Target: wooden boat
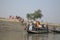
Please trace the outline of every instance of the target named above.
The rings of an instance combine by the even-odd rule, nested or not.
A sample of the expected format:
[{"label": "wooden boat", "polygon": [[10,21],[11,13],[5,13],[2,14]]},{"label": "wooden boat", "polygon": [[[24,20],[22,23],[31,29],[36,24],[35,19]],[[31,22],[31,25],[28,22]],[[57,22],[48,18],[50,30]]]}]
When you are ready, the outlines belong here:
[{"label": "wooden boat", "polygon": [[38,30],[33,29],[32,31],[29,30],[29,26],[27,29],[28,34],[29,33],[34,34],[40,34],[45,33],[49,33],[48,28],[35,28]]},{"label": "wooden boat", "polygon": [[41,32],[37,31],[27,31],[28,33],[33,34],[41,34],[48,33],[46,30],[45,32],[39,31]]},{"label": "wooden boat", "polygon": [[58,30],[50,30],[55,33],[60,33],[60,31]]}]

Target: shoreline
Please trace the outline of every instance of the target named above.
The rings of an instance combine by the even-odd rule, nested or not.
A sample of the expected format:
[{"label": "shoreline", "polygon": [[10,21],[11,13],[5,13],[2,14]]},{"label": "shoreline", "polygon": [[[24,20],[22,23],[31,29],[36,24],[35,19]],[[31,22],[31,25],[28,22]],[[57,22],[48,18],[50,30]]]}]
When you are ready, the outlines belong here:
[{"label": "shoreline", "polygon": [[[17,19],[0,19],[0,21],[11,22],[18,22],[19,24],[19,20]],[[42,22],[44,23],[42,24],[47,24],[48,23],[49,26],[60,26],[60,24],[54,23]]]}]

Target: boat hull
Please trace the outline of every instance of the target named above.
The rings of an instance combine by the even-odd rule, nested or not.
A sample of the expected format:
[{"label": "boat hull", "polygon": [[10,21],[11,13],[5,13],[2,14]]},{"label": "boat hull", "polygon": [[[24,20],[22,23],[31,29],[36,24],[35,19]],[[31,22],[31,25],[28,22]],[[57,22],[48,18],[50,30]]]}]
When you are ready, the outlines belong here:
[{"label": "boat hull", "polygon": [[26,30],[28,33],[35,34],[40,34],[45,33],[49,33],[49,31],[47,27],[45,28],[33,28],[31,32],[29,29],[29,28],[28,26]]},{"label": "boat hull", "polygon": [[31,31],[27,31],[28,33],[33,34],[41,34],[50,33],[46,31],[47,32],[43,32]]},{"label": "boat hull", "polygon": [[52,30],[52,32],[56,33],[60,33],[60,31],[58,30]]},{"label": "boat hull", "polygon": [[50,32],[46,29],[40,29],[38,30],[31,30],[33,31],[27,30],[28,33],[37,34],[48,33]]}]

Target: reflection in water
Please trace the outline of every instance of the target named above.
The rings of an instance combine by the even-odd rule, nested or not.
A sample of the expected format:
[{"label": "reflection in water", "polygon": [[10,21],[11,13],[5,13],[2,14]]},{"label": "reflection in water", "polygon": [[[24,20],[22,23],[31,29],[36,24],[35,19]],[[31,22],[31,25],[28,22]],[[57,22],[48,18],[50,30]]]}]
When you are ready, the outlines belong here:
[{"label": "reflection in water", "polygon": [[26,40],[60,40],[59,36],[60,38],[60,34],[56,34],[52,33],[53,34],[50,33],[48,34],[25,34],[23,39]]},{"label": "reflection in water", "polygon": [[60,34],[48,33],[50,34],[28,34],[25,32],[20,31],[22,32],[18,31],[14,31],[16,30],[12,31],[1,31],[0,34],[0,40],[60,40]]},{"label": "reflection in water", "polygon": [[25,34],[24,36],[25,40],[48,40],[47,37],[48,39],[48,34]]}]

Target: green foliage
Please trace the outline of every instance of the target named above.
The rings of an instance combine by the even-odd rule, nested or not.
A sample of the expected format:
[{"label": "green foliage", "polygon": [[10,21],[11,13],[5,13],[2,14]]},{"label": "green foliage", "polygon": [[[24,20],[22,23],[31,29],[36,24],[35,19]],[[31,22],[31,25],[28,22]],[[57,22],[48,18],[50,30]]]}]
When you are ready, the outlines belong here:
[{"label": "green foliage", "polygon": [[31,19],[36,20],[34,19],[42,18],[43,15],[41,14],[41,10],[38,10],[33,13],[29,13],[26,15],[27,19]]}]

